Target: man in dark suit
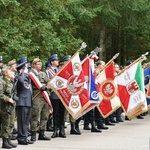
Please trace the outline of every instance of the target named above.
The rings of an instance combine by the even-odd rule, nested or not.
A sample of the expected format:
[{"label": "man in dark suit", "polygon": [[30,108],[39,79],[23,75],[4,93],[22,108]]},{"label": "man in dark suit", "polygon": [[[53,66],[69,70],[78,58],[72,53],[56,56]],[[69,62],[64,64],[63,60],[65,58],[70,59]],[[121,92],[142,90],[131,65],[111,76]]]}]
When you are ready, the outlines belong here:
[{"label": "man in dark suit", "polygon": [[[51,92],[51,100],[53,108],[53,118],[54,132],[51,137],[51,138],[55,138],[59,136],[59,137],[66,138],[64,127],[64,120],[65,112],[65,108],[62,103],[58,96],[57,96],[55,92]],[[49,77],[52,78],[58,71],[58,66],[59,64],[57,54],[52,55],[49,59],[50,67],[49,74],[50,72]],[[58,135],[57,130],[59,127],[59,133]]]},{"label": "man in dark suit", "polygon": [[24,145],[33,144],[33,142],[32,142],[27,139],[28,135],[28,130],[30,119],[32,103],[32,94],[31,81],[27,73],[26,69],[26,61],[27,63],[26,57],[24,57],[19,60],[18,61],[18,66],[16,67],[18,72],[18,76],[16,76],[16,85],[17,95],[19,98],[19,99],[16,104],[17,116],[18,135],[17,137],[18,143],[19,144]]}]

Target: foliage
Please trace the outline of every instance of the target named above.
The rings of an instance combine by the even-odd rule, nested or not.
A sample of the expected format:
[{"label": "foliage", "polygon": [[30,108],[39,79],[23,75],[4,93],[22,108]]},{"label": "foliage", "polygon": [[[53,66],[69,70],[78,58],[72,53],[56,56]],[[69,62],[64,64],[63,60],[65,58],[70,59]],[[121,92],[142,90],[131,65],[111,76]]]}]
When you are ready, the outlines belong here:
[{"label": "foliage", "polygon": [[31,60],[36,57],[40,57],[45,63],[49,56],[55,53],[62,57],[68,54],[73,55],[77,50],[82,42],[83,41],[87,43],[87,48],[82,53],[83,57],[96,47],[100,47],[100,32],[105,28],[106,35],[104,40],[106,57],[105,61],[109,61],[115,53],[119,52],[120,56],[116,61],[121,64],[124,64],[127,59],[136,59],[142,54],[149,50],[150,46],[149,42],[150,38],[150,5],[149,0],[127,0],[125,1],[119,0],[79,0],[12,0],[0,0],[0,11],[1,15],[0,17],[1,21],[0,28],[0,55],[3,55],[5,61],[15,58],[17,59],[23,56],[27,56],[29,60]]}]

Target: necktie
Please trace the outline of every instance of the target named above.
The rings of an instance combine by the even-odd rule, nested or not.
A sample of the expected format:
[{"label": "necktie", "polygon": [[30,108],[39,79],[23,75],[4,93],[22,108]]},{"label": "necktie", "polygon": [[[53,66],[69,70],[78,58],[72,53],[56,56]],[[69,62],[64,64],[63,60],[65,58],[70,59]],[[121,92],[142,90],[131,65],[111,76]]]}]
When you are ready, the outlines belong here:
[{"label": "necktie", "polygon": [[54,69],[54,72],[57,73],[57,69]]}]

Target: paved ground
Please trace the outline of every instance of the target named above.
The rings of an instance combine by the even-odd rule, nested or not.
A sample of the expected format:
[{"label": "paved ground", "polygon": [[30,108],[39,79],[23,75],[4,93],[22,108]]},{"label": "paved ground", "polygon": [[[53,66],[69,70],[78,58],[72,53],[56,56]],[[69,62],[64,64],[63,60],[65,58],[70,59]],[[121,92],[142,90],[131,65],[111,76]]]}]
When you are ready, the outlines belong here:
[{"label": "paved ground", "polygon": [[[82,134],[83,135],[71,135],[69,134],[70,126],[69,124],[66,130],[66,132],[67,138],[63,139],[64,138],[59,138],[51,139],[51,141],[39,141],[37,140],[34,144],[25,146],[20,145],[15,149],[18,150],[150,150],[150,113],[143,118],[145,119],[136,119],[136,118],[131,121],[125,121],[122,123],[117,124],[114,126],[109,126],[109,129],[104,131],[104,129],[102,133],[92,133],[88,131],[83,130],[83,128],[82,121],[80,127]],[[50,137],[52,134],[52,132],[46,132],[46,135]]]}]

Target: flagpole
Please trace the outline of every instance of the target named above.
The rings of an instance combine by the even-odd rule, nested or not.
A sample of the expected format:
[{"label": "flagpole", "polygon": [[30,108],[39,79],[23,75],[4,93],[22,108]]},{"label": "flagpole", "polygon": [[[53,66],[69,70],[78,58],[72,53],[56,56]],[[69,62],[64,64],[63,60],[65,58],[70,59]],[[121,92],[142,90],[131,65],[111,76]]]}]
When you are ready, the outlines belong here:
[{"label": "flagpole", "polygon": [[111,59],[106,63],[104,67],[101,68],[98,72],[98,74],[104,70],[107,66],[119,56],[119,53],[117,53],[111,58],[113,59]]},{"label": "flagpole", "polygon": [[116,75],[117,76],[118,76],[123,73],[126,69],[128,69],[134,64],[138,62],[142,62],[148,58],[146,57],[149,53],[150,52],[145,52],[147,53],[143,54],[137,59],[131,63],[131,64],[127,66]]},{"label": "flagpole", "polygon": [[96,47],[95,49],[91,51],[89,56],[88,57],[90,58],[95,55],[95,56],[99,53],[97,52],[101,52],[102,48],[100,48]]}]

